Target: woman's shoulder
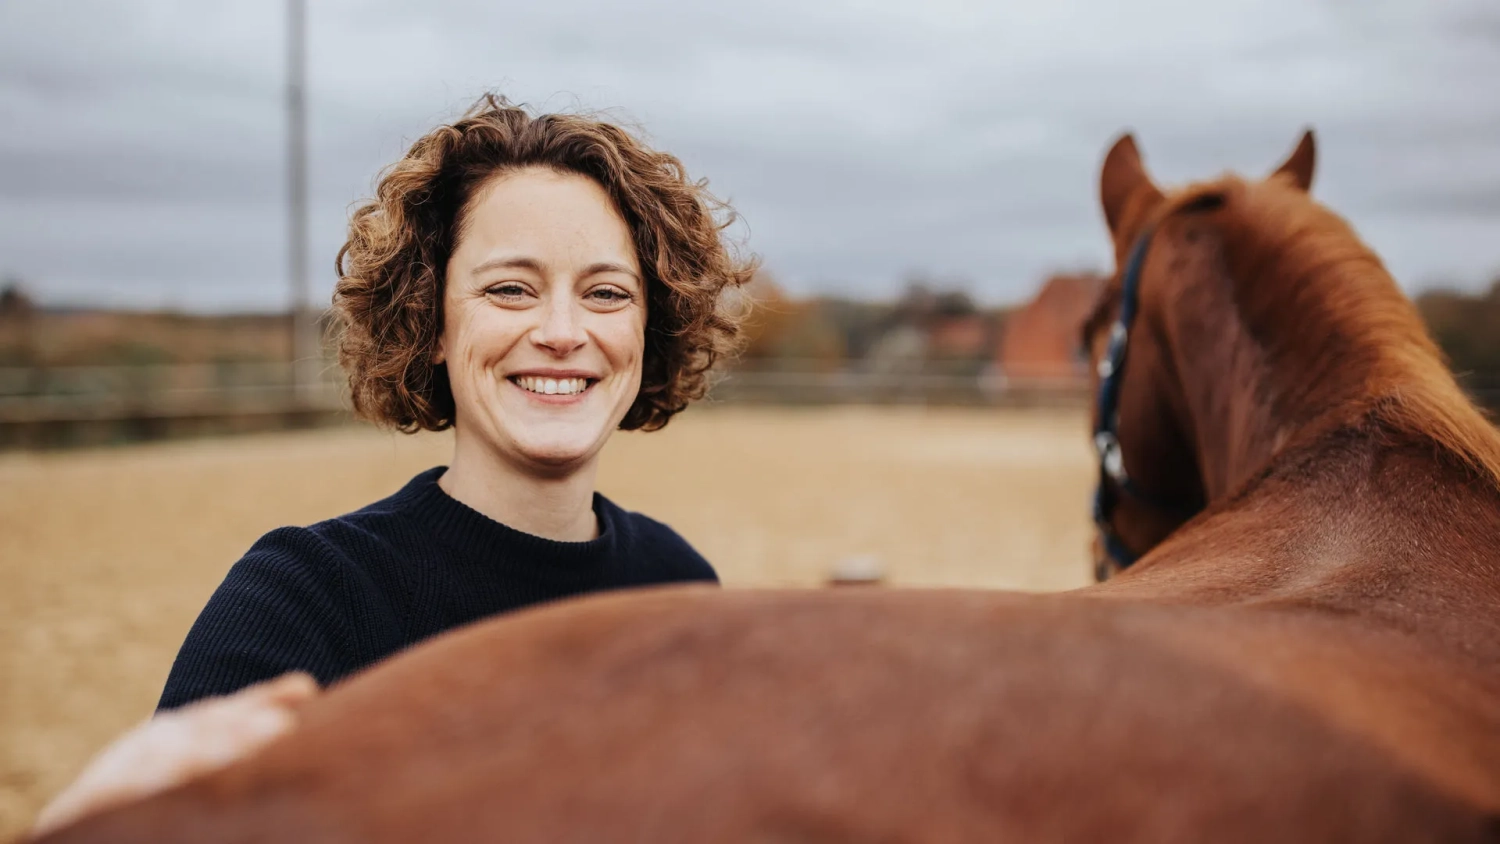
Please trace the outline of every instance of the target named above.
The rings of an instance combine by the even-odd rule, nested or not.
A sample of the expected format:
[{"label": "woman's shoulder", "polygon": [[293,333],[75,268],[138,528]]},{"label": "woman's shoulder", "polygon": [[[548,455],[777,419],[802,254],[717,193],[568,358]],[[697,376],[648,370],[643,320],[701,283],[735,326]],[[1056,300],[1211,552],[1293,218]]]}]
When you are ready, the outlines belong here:
[{"label": "woman's shoulder", "polygon": [[410,536],[413,519],[418,519],[418,513],[445,467],[437,467],[419,473],[396,492],[355,510],[305,526],[288,526],[277,528],[263,535],[252,549],[292,551],[302,558],[325,566],[334,563],[354,563],[397,550],[392,546],[418,543],[417,538]]},{"label": "woman's shoulder", "polygon": [[306,670],[325,683],[343,675],[354,664],[359,644],[348,623],[349,615],[342,565],[338,557],[311,527],[282,527],[264,534],[232,565],[193,624],[173,664],[158,707],[166,710],[206,697],[225,694],[291,670]]},{"label": "woman's shoulder", "polygon": [[307,526],[283,526],[265,533],[232,565],[191,628],[174,664],[158,708],[172,708],[206,696],[224,694],[290,670],[307,671],[326,684],[403,645],[402,631],[377,583],[376,572],[391,565],[395,553],[381,547],[382,518],[361,511]]},{"label": "woman's shoulder", "polygon": [[231,567],[221,588],[240,589],[273,589],[278,592],[318,593],[329,594],[341,590],[344,577],[345,554],[326,538],[323,523],[306,527],[286,526],[274,529],[260,536]]},{"label": "woman's shoulder", "polygon": [[345,514],[303,526],[281,526],[264,533],[248,549],[234,568],[244,574],[270,574],[306,586],[347,586],[350,579],[360,580],[359,573],[390,564],[391,559],[403,557],[402,547],[415,541],[406,535],[411,533],[403,491]]},{"label": "woman's shoulder", "polygon": [[618,526],[622,540],[622,551],[630,556],[633,562],[659,569],[663,580],[719,580],[716,571],[706,558],[685,538],[668,524],[641,513],[624,509],[601,494],[595,494],[602,515],[606,515],[612,526]]},{"label": "woman's shoulder", "polygon": [[416,512],[431,508],[433,499],[440,499],[442,494],[436,484],[446,470],[446,466],[437,466],[418,473],[397,490],[382,498],[358,509],[313,525],[309,528],[327,533],[353,527],[377,528],[390,520],[408,517]]}]

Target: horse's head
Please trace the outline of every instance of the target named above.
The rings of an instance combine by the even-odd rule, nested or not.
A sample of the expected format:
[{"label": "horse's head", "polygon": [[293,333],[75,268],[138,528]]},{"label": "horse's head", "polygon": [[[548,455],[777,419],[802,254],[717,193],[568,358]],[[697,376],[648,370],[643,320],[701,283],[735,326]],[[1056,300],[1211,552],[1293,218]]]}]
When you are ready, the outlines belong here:
[{"label": "horse's head", "polygon": [[[1165,193],[1151,180],[1132,137],[1126,134],[1109,150],[1101,174],[1101,201],[1115,251],[1117,269],[1083,328],[1083,342],[1092,363],[1094,441],[1101,467],[1096,503],[1095,576],[1102,581],[1150,550],[1204,507],[1208,495],[1199,447],[1188,424],[1187,398],[1174,370],[1173,334],[1163,328],[1162,315],[1168,303],[1184,307],[1215,293],[1205,290],[1216,274],[1211,218],[1224,207],[1231,193],[1246,186],[1234,176]],[[1305,192],[1311,185],[1315,155],[1313,136],[1308,131],[1290,157],[1267,178]]]}]

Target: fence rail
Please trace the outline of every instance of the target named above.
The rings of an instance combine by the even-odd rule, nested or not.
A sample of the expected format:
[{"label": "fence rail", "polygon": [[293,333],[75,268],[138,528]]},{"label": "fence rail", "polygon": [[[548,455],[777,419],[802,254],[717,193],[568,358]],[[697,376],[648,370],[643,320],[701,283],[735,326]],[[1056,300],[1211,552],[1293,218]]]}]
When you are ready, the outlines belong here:
[{"label": "fence rail", "polygon": [[207,433],[228,433],[313,426],[336,420],[345,414],[345,391],[338,371],[311,360],[295,382],[286,364],[234,363],[218,364],[25,368],[0,368],[0,447],[49,447],[108,443]]},{"label": "fence rail", "polygon": [[1007,406],[1024,405],[1078,405],[1086,398],[1086,380],[1071,370],[1014,377],[997,368],[967,371],[930,367],[885,370],[854,367],[816,369],[784,366],[773,368],[740,368],[724,373],[710,394],[714,401],[780,404],[903,404]]},{"label": "fence rail", "polygon": [[0,423],[62,422],[159,417],[166,418],[282,412],[292,410],[336,410],[342,405],[344,392],[338,372],[320,374],[316,371],[295,385],[286,365],[236,364],[232,365],[203,365],[87,367],[36,369],[0,369]]},{"label": "fence rail", "polygon": [[[320,360],[306,362],[295,382],[286,364],[247,363],[37,368],[0,368],[0,446],[69,444],[149,438],[196,432],[216,432],[304,426],[348,417],[347,390],[338,367]],[[832,404],[892,404],[992,406],[1085,406],[1088,383],[1075,371],[1008,373],[996,368],[912,364],[881,368],[861,366],[830,367],[803,360],[773,365],[745,365],[720,375],[709,396],[714,402],[805,405]],[[1500,373],[1468,373],[1459,380],[1479,402],[1500,409]]]},{"label": "fence rail", "polygon": [[[313,407],[335,409],[344,405],[345,388],[340,370],[330,365],[309,366],[295,389],[286,365],[255,363],[45,368],[0,368],[0,420],[101,419],[117,415],[191,415],[222,409],[229,414],[250,408]],[[900,369],[833,368],[793,364],[772,367],[745,367],[722,374],[714,385],[714,398],[725,401],[855,402],[956,401],[967,403],[1002,403],[1016,391],[1076,393],[1084,383],[1074,374],[1065,372],[1017,379],[997,370],[969,371],[917,366]]]}]

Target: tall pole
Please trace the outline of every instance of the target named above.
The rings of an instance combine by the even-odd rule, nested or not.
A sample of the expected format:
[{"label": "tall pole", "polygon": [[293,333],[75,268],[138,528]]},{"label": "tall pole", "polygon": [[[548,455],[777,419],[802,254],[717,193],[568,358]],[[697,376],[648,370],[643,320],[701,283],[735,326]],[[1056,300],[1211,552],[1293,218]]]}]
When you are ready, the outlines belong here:
[{"label": "tall pole", "polygon": [[306,43],[305,0],[287,0],[287,74],[286,95],[287,117],[288,257],[290,296],[288,319],[290,382],[293,398],[300,399],[306,392],[300,373],[318,352],[311,347],[312,333],[306,323],[307,276],[307,161],[305,81]]}]

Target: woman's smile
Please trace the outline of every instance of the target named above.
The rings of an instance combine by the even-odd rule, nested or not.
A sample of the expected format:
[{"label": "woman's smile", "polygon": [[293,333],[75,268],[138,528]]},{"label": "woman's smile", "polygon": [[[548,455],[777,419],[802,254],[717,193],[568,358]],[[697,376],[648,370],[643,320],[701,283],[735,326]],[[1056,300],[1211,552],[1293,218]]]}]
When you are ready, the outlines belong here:
[{"label": "woman's smile", "polygon": [[506,377],[506,381],[528,394],[533,399],[546,405],[564,405],[575,404],[581,401],[592,387],[600,381],[598,377],[580,373],[543,372],[516,373]]}]

